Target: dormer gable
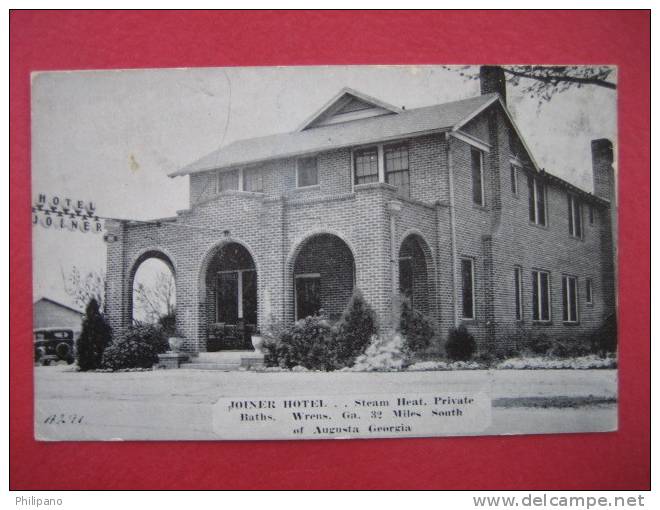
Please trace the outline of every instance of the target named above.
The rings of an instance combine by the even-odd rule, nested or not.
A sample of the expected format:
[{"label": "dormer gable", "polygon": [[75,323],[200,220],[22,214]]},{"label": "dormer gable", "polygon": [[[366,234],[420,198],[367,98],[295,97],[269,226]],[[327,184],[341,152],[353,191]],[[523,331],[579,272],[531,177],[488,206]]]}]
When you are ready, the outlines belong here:
[{"label": "dormer gable", "polygon": [[319,127],[373,117],[396,114],[400,113],[403,110],[394,106],[362,93],[349,88],[344,88],[324,106],[307,120],[299,127],[298,131],[302,131]]}]

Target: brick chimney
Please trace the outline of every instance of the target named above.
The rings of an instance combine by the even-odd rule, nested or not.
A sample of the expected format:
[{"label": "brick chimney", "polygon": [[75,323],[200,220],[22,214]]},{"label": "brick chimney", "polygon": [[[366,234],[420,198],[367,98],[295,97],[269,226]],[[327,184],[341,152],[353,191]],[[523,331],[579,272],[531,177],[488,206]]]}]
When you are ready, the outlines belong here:
[{"label": "brick chimney", "polygon": [[504,70],[499,66],[481,66],[479,74],[481,94],[498,93],[506,105],[506,82]]},{"label": "brick chimney", "polygon": [[613,149],[612,142],[607,139],[598,139],[591,142],[593,181],[593,193],[599,197],[611,201],[613,197]]}]

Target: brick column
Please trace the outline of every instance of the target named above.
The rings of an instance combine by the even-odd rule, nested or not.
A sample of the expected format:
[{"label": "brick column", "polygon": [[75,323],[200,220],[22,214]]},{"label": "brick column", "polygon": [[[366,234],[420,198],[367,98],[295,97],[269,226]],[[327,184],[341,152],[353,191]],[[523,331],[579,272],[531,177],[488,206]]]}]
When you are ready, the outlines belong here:
[{"label": "brick column", "polygon": [[105,220],[106,233],[103,237],[107,247],[107,252],[104,313],[112,329],[114,338],[120,336],[128,325],[127,311],[130,304],[125,288],[126,284],[125,238],[126,230],[125,221]]}]

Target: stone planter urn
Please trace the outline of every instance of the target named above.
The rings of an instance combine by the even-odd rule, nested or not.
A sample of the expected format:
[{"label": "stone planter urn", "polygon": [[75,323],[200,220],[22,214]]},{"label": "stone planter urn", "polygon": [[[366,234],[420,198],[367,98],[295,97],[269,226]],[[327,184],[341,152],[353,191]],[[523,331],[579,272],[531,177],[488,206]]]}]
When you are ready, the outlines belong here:
[{"label": "stone planter urn", "polygon": [[176,353],[182,352],[181,351],[181,347],[183,346],[184,338],[180,337],[169,337],[168,341],[170,348],[171,352]]},{"label": "stone planter urn", "polygon": [[255,353],[262,354],[264,354],[263,348],[264,344],[264,339],[259,332],[257,332],[251,336],[251,341],[255,351]]}]

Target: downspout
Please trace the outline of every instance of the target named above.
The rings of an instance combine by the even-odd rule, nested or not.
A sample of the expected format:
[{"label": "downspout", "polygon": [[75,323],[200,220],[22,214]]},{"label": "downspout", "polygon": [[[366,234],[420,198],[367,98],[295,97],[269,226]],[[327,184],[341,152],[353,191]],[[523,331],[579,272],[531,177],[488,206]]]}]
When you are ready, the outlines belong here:
[{"label": "downspout", "polygon": [[445,135],[446,140],[447,162],[448,169],[449,199],[450,233],[451,239],[452,277],[453,286],[452,291],[454,319],[454,326],[458,328],[459,322],[457,296],[458,282],[457,249],[456,248],[455,208],[454,196],[453,167],[452,154],[450,148],[450,134],[448,131]]}]

